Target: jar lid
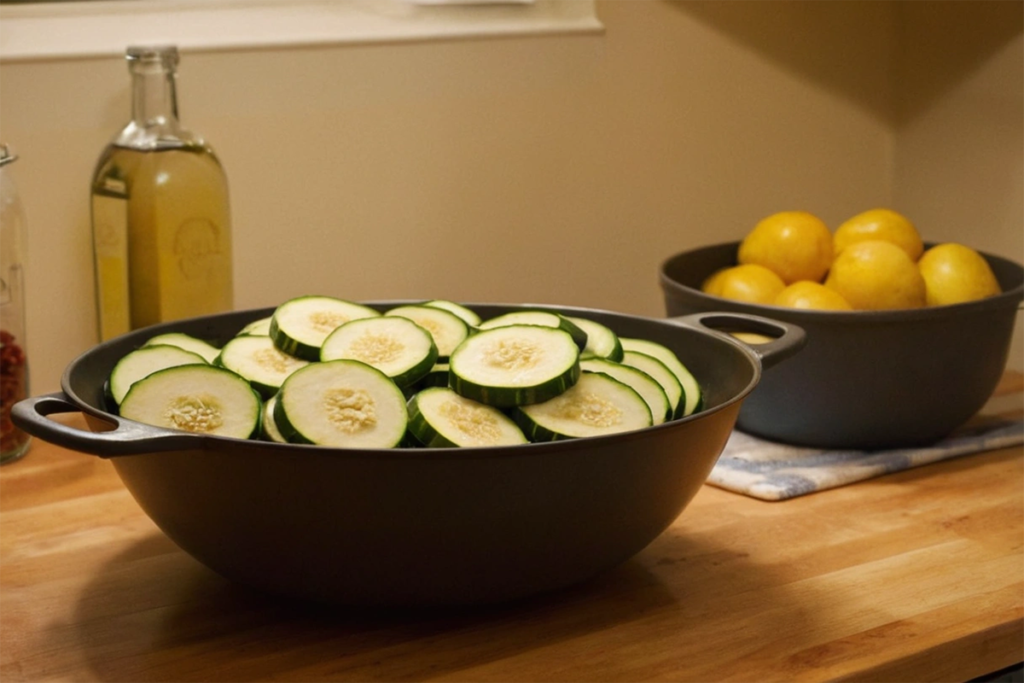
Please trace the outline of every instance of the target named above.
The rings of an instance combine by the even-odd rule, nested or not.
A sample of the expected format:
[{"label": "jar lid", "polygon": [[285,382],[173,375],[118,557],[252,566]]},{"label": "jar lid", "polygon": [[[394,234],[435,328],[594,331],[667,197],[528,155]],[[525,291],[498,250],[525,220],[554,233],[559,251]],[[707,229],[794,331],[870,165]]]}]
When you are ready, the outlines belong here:
[{"label": "jar lid", "polygon": [[0,143],[0,166],[3,166],[13,162],[18,158],[16,154],[9,147],[6,143]]}]

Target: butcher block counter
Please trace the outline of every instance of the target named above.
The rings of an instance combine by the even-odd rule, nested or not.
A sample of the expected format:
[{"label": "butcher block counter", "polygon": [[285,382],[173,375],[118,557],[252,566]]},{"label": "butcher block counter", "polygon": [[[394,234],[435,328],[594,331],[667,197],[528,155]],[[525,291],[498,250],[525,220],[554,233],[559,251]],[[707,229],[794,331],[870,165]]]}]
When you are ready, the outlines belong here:
[{"label": "butcher block counter", "polygon": [[[783,681],[966,681],[1024,661],[1024,458],[1020,447],[975,454],[781,502],[764,502],[706,485],[676,523],[635,558],[585,584],[512,604],[474,609],[415,611],[360,610],[297,603],[256,593],[222,579],[177,548],[146,517],[122,485],[110,462],[36,440],[25,459],[0,468],[0,671],[1,681]],[[1019,416],[1022,377],[1012,374],[1000,387]],[[59,418],[79,424],[80,415]]]}]

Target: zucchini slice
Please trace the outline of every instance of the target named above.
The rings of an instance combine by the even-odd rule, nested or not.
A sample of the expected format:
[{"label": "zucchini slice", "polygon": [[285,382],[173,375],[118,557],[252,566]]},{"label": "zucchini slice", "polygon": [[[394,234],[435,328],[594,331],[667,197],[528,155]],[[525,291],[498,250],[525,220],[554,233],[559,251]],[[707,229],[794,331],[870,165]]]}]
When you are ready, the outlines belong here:
[{"label": "zucchini slice", "polygon": [[238,332],[236,336],[251,335],[266,336],[270,336],[270,327],[272,319],[272,315],[264,318],[256,320],[246,325]]},{"label": "zucchini slice", "polygon": [[263,398],[269,398],[277,392],[284,381],[290,374],[309,363],[309,362],[284,353],[277,348],[269,336],[243,335],[231,339],[222,349],[217,364],[230,370],[246,379]]},{"label": "zucchini slice", "polygon": [[310,361],[317,361],[320,357],[320,349],[327,336],[342,324],[353,320],[381,316],[379,312],[366,306],[345,300],[322,296],[304,296],[289,300],[277,307],[272,317],[270,325],[270,336],[278,348],[285,353]]},{"label": "zucchini slice", "polygon": [[662,362],[652,356],[635,351],[625,351],[622,362],[623,364],[639,369],[657,381],[662,387],[669,401],[672,412],[672,417],[681,417],[684,404],[684,394],[682,386],[676,375]]},{"label": "zucchini slice", "polygon": [[438,356],[437,348],[432,337],[428,331],[407,318],[396,316],[382,316],[351,321],[340,326],[325,339],[320,354],[320,361],[347,359],[360,361],[376,368],[393,380],[400,388],[410,386],[426,375],[434,365]]},{"label": "zucchini slice", "polygon": [[669,420],[674,416],[674,410],[669,401],[665,391],[659,383],[648,374],[639,369],[601,358],[592,358],[581,361],[581,369],[585,372],[598,372],[603,373],[626,384],[636,390],[648,405],[652,418],[652,424],[657,425]]},{"label": "zucchini slice", "polygon": [[110,394],[115,403],[120,405],[133,384],[156,371],[171,367],[191,364],[210,365],[203,357],[196,353],[175,346],[163,344],[156,344],[149,346],[143,346],[127,354],[119,360],[112,370],[109,379]]},{"label": "zucchini slice", "polygon": [[603,373],[585,372],[573,387],[557,397],[543,403],[517,407],[512,416],[531,441],[549,441],[605,435],[639,429],[652,425],[651,411],[641,395],[627,385]]},{"label": "zucchini slice", "polygon": [[426,447],[484,447],[528,443],[526,438],[516,423],[496,408],[462,397],[446,386],[426,389],[416,394],[408,403],[410,434]]},{"label": "zucchini slice", "polygon": [[406,318],[412,321],[429,332],[437,348],[438,360],[443,362],[447,360],[456,347],[469,336],[470,328],[464,320],[454,313],[440,308],[417,305],[406,305],[397,307],[387,311],[384,317],[395,316]]},{"label": "zucchini slice", "polygon": [[133,384],[121,404],[120,413],[123,417],[147,424],[197,433],[248,439],[259,434],[262,409],[262,401],[245,379],[226,369],[206,364],[194,364],[171,367],[153,373]]},{"label": "zucchini slice", "polygon": [[560,329],[570,334],[577,346],[581,351],[587,346],[587,334],[567,317],[557,313],[539,310],[526,310],[507,313],[490,319],[477,326],[481,330],[486,330],[513,325],[530,325],[550,327]]},{"label": "zucchini slice", "polygon": [[165,345],[176,346],[185,350],[194,352],[203,357],[208,363],[213,364],[220,352],[220,349],[205,341],[183,333],[172,333],[158,335],[149,339],[145,342],[144,346]]},{"label": "zucchini slice", "polygon": [[508,407],[543,402],[561,394],[576,383],[580,375],[579,350],[569,333],[561,329],[543,326],[517,324],[481,331],[467,338],[453,353],[449,362],[449,385],[460,395],[494,407]]},{"label": "zucchini slice", "polygon": [[262,435],[265,440],[277,443],[288,443],[277,427],[273,416],[277,398],[275,394],[264,402],[261,423]]},{"label": "zucchini slice", "polygon": [[637,351],[655,357],[667,366],[678,379],[682,386],[684,395],[683,408],[679,416],[684,417],[692,414],[700,410],[703,404],[703,395],[698,382],[688,369],[680,360],[675,353],[663,345],[649,340],[630,338],[621,338],[621,342],[625,351]]},{"label": "zucchini slice", "polygon": [[478,314],[464,305],[454,302],[446,300],[432,300],[424,303],[423,305],[447,310],[455,314],[470,326],[475,327],[479,326],[482,320]]},{"label": "zucchini slice", "polygon": [[587,336],[587,342],[581,353],[581,358],[588,358],[593,357],[604,358],[616,362],[621,362],[623,354],[623,348],[616,333],[606,326],[588,319],[577,317],[567,317],[568,320],[584,331]]},{"label": "zucchini slice", "polygon": [[273,414],[275,423],[283,437],[290,443],[302,443],[343,448],[391,448],[400,445],[406,432],[408,418],[405,398],[395,383],[379,370],[360,361],[343,359],[311,364],[294,372],[282,385]]}]

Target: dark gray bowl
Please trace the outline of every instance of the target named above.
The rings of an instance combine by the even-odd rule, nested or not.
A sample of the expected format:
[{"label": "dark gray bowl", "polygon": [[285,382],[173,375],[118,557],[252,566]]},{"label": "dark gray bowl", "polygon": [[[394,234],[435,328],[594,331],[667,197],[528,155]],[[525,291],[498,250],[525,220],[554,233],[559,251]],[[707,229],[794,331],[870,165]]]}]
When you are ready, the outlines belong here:
[{"label": "dark gray bowl", "polygon": [[807,334],[806,348],[789,362],[767,370],[756,390],[746,399],[736,423],[739,429],[765,438],[795,444],[829,448],[876,449],[923,445],[943,438],[974,415],[990,397],[1005,368],[1018,308],[1024,296],[1024,269],[1017,263],[984,253],[1004,291],[998,296],[970,303],[903,311],[855,312],[811,311],[749,304],[707,295],[699,291],[702,281],[719,268],[736,264],[737,242],[712,245],[674,255],[663,263],[659,274],[669,317],[709,311],[728,311],[759,315],[801,326]]},{"label": "dark gray bowl", "polygon": [[[596,310],[560,307],[560,313],[593,318],[623,335],[667,344],[689,366],[704,390],[705,408],[692,416],[632,432],[549,443],[483,448],[394,449],[346,449],[244,440],[163,429],[121,418],[106,405],[103,384],[117,360],[156,334],[178,331],[222,344],[251,321],[270,315],[274,309],[244,311],[164,324],[130,333],[96,346],[71,363],[62,378],[62,391],[18,402],[11,413],[16,424],[38,438],[108,459],[143,510],[182,549],[225,577],[262,590],[298,598],[350,605],[429,606],[501,602],[573,584],[617,565],[640,551],[671,524],[702,486],[730,435],[740,404],[758,382],[763,367],[790,357],[803,345],[803,333],[794,326],[733,314],[704,314],[677,320],[648,319]],[[720,325],[778,336],[772,344],[753,349],[718,331]],[[83,412],[91,432],[46,417],[61,412]],[[485,319],[524,308],[501,304],[470,304]],[[412,301],[371,304],[383,310]]]}]

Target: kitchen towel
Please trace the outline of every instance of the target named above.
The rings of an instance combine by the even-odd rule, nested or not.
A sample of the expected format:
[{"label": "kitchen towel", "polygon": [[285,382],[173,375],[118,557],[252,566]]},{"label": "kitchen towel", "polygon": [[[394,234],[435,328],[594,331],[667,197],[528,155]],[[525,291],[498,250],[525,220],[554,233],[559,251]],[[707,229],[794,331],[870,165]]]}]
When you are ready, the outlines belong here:
[{"label": "kitchen towel", "polygon": [[1024,420],[995,418],[971,423],[943,440],[926,447],[871,451],[849,450],[825,450],[784,444],[763,440],[737,430],[733,432],[707,482],[712,485],[763,500],[780,501],[960,456],[1018,445],[1024,443]]}]

